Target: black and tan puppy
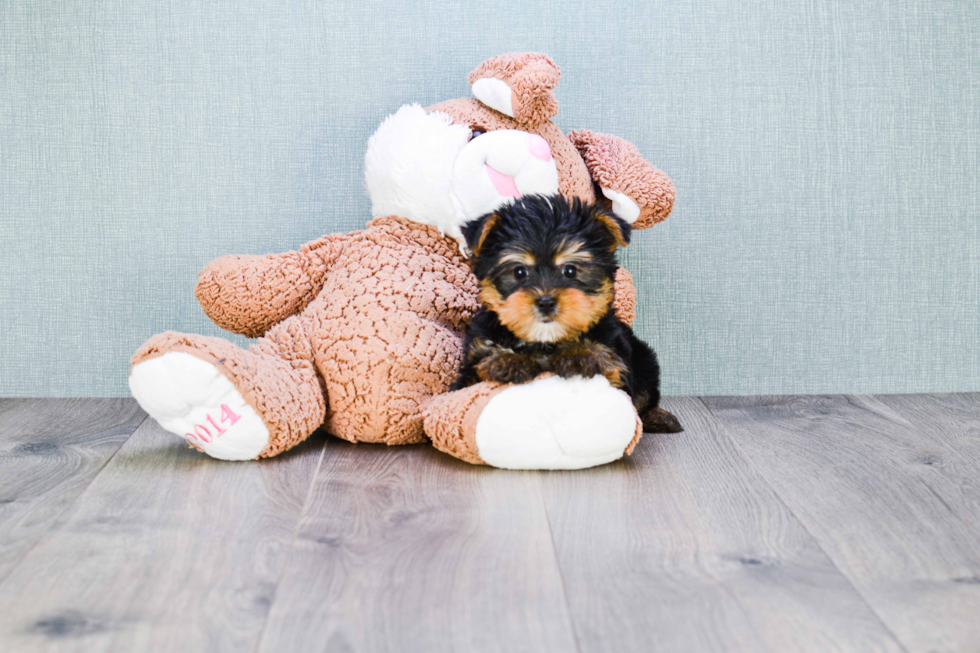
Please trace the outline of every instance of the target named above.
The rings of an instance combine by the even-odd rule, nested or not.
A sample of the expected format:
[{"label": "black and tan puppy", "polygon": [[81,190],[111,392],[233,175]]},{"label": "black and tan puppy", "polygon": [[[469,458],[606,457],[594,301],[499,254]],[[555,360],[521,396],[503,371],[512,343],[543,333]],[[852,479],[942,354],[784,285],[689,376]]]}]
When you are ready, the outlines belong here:
[{"label": "black and tan puppy", "polygon": [[629,393],[647,432],[676,432],[682,430],[675,416],[659,407],[659,366],[654,352],[614,315],[612,307],[617,248],[629,243],[630,225],[598,207],[558,196],[528,196],[464,226],[463,232],[472,253],[471,264],[480,284],[481,309],[472,317],[466,337],[463,364],[453,389],[463,388],[483,380],[505,383],[526,383],[545,371],[565,377],[604,375],[612,385]]}]

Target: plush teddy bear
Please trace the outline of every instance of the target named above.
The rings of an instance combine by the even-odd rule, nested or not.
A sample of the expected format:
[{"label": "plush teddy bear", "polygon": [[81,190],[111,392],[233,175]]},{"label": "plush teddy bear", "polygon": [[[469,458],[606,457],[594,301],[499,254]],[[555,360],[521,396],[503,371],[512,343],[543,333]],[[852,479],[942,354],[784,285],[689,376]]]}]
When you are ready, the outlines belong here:
[{"label": "plush teddy bear", "polygon": [[[580,468],[608,462],[630,452],[640,434],[638,418],[628,397],[601,377],[586,379],[541,378],[524,385],[503,387],[485,383],[447,394],[460,362],[463,329],[477,306],[477,284],[466,263],[462,225],[522,195],[562,193],[594,202],[598,189],[617,215],[641,230],[668,217],[675,194],[670,180],[622,139],[581,130],[566,136],[549,120],[559,108],[552,92],[559,79],[558,66],[542,54],[510,54],[487,60],[469,75],[474,99],[451,100],[425,109],[407,104],[385,120],[369,141],[364,166],[373,217],[365,229],[350,234],[326,236],[290,252],[265,256],[225,256],[211,262],[200,274],[195,294],[208,316],[224,329],[259,339],[245,351],[224,339],[168,332],[150,338],[133,356],[129,387],[141,406],[164,427],[215,458],[236,460],[273,456],[301,442],[322,424],[332,434],[354,442],[415,443],[430,437],[437,447],[466,461],[513,468]],[[635,290],[626,270],[617,277],[615,308],[623,320],[632,322]]]}]

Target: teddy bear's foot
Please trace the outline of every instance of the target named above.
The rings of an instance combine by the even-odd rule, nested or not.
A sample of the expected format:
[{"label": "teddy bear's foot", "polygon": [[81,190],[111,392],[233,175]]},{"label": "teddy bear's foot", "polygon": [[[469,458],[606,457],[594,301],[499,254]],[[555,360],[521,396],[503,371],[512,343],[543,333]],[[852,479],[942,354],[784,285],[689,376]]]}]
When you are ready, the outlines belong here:
[{"label": "teddy bear's foot", "polygon": [[212,457],[225,460],[247,460],[256,458],[268,444],[269,432],[263,421],[226,376],[209,363],[188,353],[176,351],[137,363],[132,369],[129,381],[131,392],[143,409],[165,429],[183,438]]},{"label": "teddy bear's foot", "polygon": [[623,392],[612,387],[604,377],[565,379],[549,375],[526,384],[505,386],[483,383],[437,398],[426,411],[425,429],[436,447],[465,461],[512,469],[582,469],[608,463],[632,451],[640,434],[639,421],[629,397]]},{"label": "teddy bear's foot", "polygon": [[144,343],[133,356],[130,379],[131,391],[144,409],[167,429],[187,439],[190,443],[216,458],[235,460],[274,456],[302,442],[324,422],[326,401],[323,384],[311,359],[313,348],[307,334],[308,327],[299,315],[282,321],[246,350],[220,338],[172,332],[157,334]]}]

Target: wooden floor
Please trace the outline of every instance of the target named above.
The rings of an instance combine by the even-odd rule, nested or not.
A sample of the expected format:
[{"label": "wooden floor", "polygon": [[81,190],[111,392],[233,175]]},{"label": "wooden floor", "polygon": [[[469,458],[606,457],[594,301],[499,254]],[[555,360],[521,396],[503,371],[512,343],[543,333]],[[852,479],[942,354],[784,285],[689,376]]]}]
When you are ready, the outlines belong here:
[{"label": "wooden floor", "polygon": [[319,434],[293,452],[261,463],[221,463],[186,448],[127,399],[0,400],[0,651],[263,651],[421,651],[610,651],[851,651],[980,652],[980,394],[962,395],[715,398],[675,398],[665,402],[687,428],[682,434],[646,436],[630,459],[581,472],[513,472],[465,465],[426,446],[397,448],[347,444]]}]

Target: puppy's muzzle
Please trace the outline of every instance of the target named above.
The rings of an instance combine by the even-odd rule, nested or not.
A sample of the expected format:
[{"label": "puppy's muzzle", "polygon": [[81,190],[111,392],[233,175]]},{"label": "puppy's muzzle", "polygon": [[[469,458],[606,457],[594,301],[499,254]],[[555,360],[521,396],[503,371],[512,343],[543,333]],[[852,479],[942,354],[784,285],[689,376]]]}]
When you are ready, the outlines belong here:
[{"label": "puppy's muzzle", "polygon": [[539,314],[543,317],[550,317],[554,315],[557,309],[557,299],[551,295],[542,295],[535,300],[535,306]]}]

